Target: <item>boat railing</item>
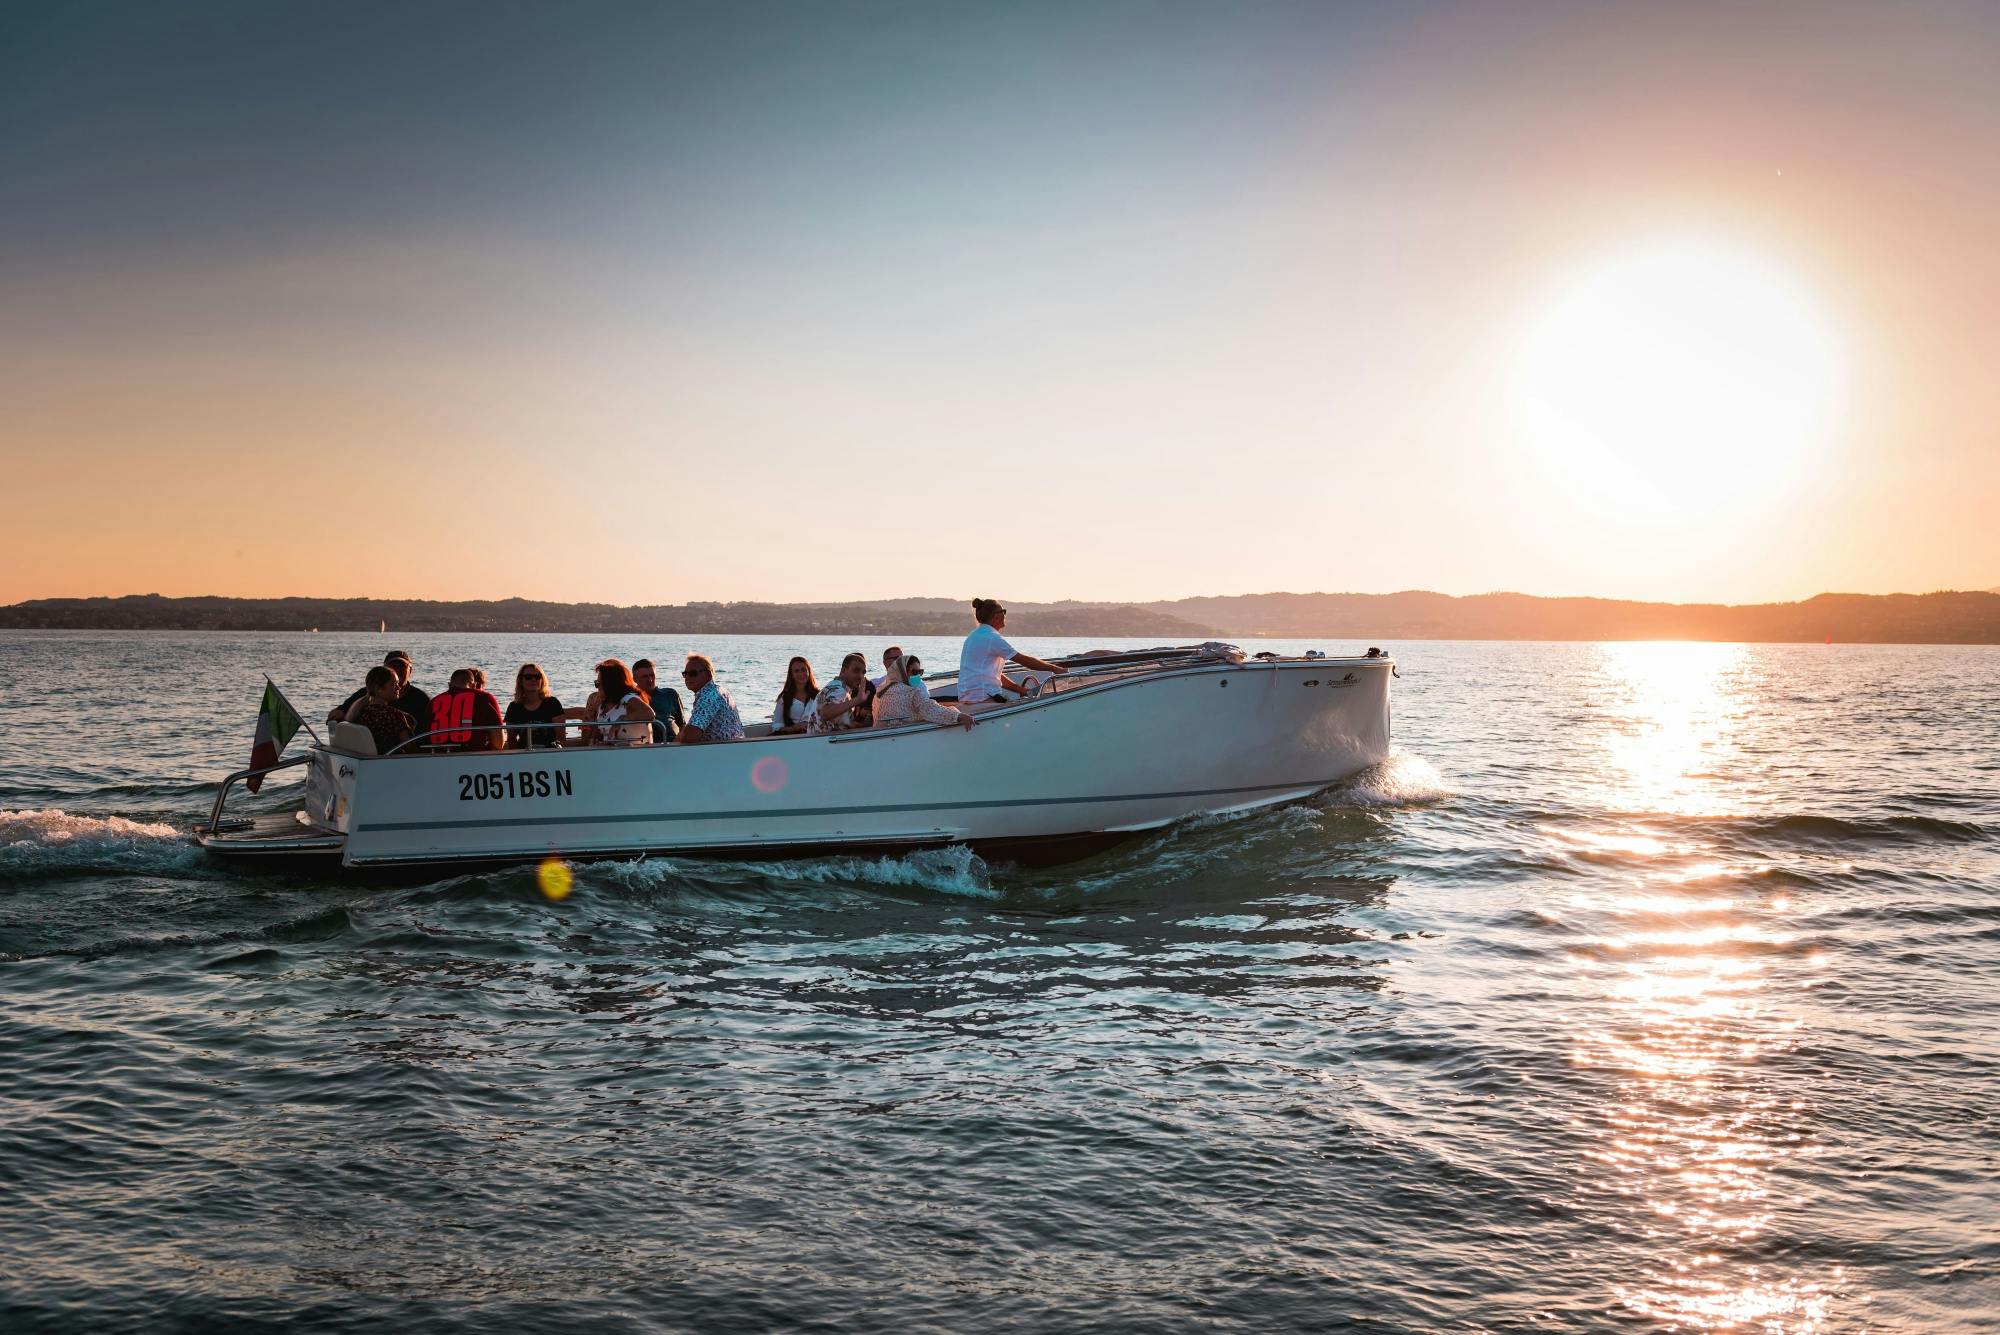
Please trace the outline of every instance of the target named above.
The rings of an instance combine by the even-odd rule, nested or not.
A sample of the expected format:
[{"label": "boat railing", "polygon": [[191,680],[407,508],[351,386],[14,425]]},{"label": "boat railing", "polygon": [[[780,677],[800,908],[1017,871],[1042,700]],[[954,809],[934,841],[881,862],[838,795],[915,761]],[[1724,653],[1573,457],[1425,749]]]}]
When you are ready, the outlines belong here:
[{"label": "boat railing", "polygon": [[279,771],[311,763],[313,758],[310,753],[281,761],[271,766],[245,769],[230,774],[221,783],[212,808],[210,820],[204,829],[211,834],[221,829],[223,813],[229,793],[236,783],[252,778],[258,778]]},{"label": "boat railing", "polygon": [[[554,722],[479,724],[465,723],[431,729],[416,735],[377,755],[388,756],[419,750],[433,752],[465,752],[467,743],[456,741],[440,743],[427,741],[427,739],[471,733],[550,731],[562,732],[570,728],[611,728],[644,724],[650,729],[651,720],[624,720],[609,722],[586,720],[563,720]],[[552,747],[532,749],[556,749]],[[532,748],[508,748],[519,750]]]},{"label": "boat railing", "polygon": [[1237,647],[1217,641],[1200,644],[1160,646],[1143,649],[1115,650],[1062,656],[1049,661],[1066,665],[1099,666],[1127,666],[1152,662],[1217,656],[1218,651],[1233,649]]},{"label": "boat railing", "polygon": [[[1006,703],[1024,703],[1072,689],[1086,679],[1153,668],[1170,669],[1223,660],[1209,644],[1114,652],[1095,656],[1077,655],[1049,660],[1066,668],[1064,673],[1045,676],[1010,660],[1010,665],[1027,674],[1035,686],[1021,697],[1009,699]],[[589,720],[564,720],[549,722],[482,724],[464,723],[426,730],[378,755],[467,753],[466,742],[439,743],[430,739],[469,733],[566,731],[570,729],[606,729],[652,722],[639,720],[604,722]],[[957,672],[941,672],[935,679],[940,687],[956,684]],[[941,702],[955,698],[952,694],[940,693]],[[659,743],[637,742],[623,744],[635,746]]]},{"label": "boat railing", "polygon": [[[1025,674],[1039,684],[1021,698],[1030,700],[1076,688],[1085,679],[1152,669],[1164,670],[1227,660],[1209,645],[1165,646],[1142,650],[1131,650],[1089,655],[1071,655],[1047,660],[1065,669],[1062,673],[1045,675],[1009,659],[1007,667]],[[939,673],[934,680],[940,688],[956,688],[957,671]]]}]

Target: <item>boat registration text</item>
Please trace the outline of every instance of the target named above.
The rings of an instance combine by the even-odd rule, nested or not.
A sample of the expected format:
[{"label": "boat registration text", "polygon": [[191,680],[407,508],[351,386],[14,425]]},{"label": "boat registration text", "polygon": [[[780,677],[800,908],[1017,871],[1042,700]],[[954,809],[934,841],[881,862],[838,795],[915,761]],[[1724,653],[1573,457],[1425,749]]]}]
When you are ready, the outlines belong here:
[{"label": "boat registration text", "polygon": [[459,800],[463,801],[566,797],[573,796],[573,784],[570,770],[565,769],[494,773],[458,774]]}]

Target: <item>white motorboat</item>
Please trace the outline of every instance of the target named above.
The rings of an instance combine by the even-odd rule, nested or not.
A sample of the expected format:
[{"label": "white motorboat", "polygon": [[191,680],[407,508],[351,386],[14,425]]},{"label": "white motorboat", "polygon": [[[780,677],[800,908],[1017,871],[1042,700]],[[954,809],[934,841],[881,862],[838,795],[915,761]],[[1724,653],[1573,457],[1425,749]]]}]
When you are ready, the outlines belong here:
[{"label": "white motorboat", "polygon": [[[1387,757],[1393,661],[1375,650],[1361,657],[1246,655],[1232,646],[1213,644],[1064,658],[1065,675],[1035,678],[1028,697],[981,709],[973,729],[926,724],[818,735],[771,736],[765,724],[744,740],[684,746],[585,746],[476,752],[429,752],[422,737],[385,756],[364,745],[317,744],[291,761],[227,776],[196,839],[216,856],[382,868],[694,854],[752,857],[897,850],[961,843],[1032,857],[1075,852],[1191,816],[1288,803],[1329,788]],[[232,819],[225,810],[234,785],[253,775],[309,765],[301,811]],[[955,699],[955,681],[943,675],[932,684],[937,700]]]}]

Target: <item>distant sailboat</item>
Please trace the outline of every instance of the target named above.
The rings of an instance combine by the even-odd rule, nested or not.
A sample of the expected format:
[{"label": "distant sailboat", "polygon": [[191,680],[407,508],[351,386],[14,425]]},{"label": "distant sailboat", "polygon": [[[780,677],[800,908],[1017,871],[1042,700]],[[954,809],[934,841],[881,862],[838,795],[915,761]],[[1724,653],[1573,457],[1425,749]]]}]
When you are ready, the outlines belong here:
[{"label": "distant sailboat", "polygon": [[386,633],[386,619],[379,620],[378,629],[378,633]]}]

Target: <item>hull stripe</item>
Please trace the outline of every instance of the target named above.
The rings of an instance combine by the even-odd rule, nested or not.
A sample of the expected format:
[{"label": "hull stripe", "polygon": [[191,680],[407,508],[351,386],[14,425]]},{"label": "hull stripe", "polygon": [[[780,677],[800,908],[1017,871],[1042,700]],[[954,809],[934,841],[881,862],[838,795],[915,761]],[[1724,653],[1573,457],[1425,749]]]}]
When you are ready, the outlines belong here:
[{"label": "hull stripe", "polygon": [[607,824],[632,824],[704,820],[763,819],[1069,805],[1081,806],[1179,798],[1223,796],[1300,789],[1314,790],[1333,786],[1339,779],[1321,779],[1240,787],[1075,797],[1009,799],[961,802],[889,804],[781,809],[768,808],[652,814],[557,816],[409,822],[372,822],[354,827],[354,835],[393,832]]}]

